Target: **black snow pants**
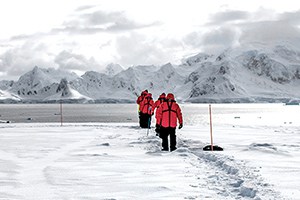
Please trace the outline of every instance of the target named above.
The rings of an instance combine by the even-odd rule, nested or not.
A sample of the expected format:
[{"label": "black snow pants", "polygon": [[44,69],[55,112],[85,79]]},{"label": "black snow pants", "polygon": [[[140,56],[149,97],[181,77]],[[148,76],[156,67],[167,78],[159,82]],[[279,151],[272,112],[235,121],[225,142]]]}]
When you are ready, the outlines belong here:
[{"label": "black snow pants", "polygon": [[170,150],[173,151],[177,149],[176,146],[176,136],[175,131],[176,133],[176,128],[170,128],[172,127],[164,128],[166,127],[161,127],[160,130],[160,136],[162,139],[162,150],[164,151],[168,151],[169,149],[169,145],[168,138],[170,135]]},{"label": "black snow pants", "polygon": [[141,128],[150,128],[151,124],[151,115],[142,113],[140,111],[139,116],[139,123]]}]

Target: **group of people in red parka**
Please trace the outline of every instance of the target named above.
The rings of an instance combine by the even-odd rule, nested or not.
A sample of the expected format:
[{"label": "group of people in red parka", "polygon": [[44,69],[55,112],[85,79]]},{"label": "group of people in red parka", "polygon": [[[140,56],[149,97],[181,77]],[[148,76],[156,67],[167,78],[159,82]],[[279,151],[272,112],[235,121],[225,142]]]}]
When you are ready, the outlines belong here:
[{"label": "group of people in red parka", "polygon": [[[181,109],[177,103],[173,94],[171,93],[165,94],[163,92],[155,102],[153,101],[152,94],[145,89],[138,98],[136,102],[139,106],[139,123],[141,128],[150,128],[151,124],[151,118],[155,112],[156,123],[156,127],[155,132],[156,130],[158,136],[162,139],[162,151],[169,151],[169,149],[172,151],[176,150],[176,134],[177,120],[179,123],[179,129],[183,128],[183,121]],[[170,135],[170,149],[169,146],[169,141],[168,139]]]}]

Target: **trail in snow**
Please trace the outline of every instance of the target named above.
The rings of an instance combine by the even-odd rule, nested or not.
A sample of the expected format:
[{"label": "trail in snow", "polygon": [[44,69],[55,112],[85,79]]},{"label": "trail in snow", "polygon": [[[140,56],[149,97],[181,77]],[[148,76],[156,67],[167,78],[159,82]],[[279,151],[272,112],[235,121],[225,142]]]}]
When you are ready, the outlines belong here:
[{"label": "trail in snow", "polygon": [[[206,180],[194,186],[195,187],[204,187],[215,192],[219,197],[219,199],[243,199],[247,198],[252,199],[284,199],[280,197],[280,193],[275,191],[269,183],[265,182],[261,176],[257,173],[255,169],[248,167],[246,162],[242,160],[237,160],[233,157],[229,157],[219,152],[206,152],[201,149],[206,145],[199,141],[189,139],[187,140],[178,138],[178,144],[179,148],[172,153],[176,154],[180,156],[186,157],[185,161],[188,162],[199,170],[202,175],[197,178]],[[138,138],[146,144],[147,153],[164,154],[159,151],[160,140],[155,137],[145,138]],[[193,158],[194,156],[198,159]]]},{"label": "trail in snow", "polygon": [[[201,141],[188,138],[178,134],[178,149],[173,152],[161,152],[161,141],[151,129],[147,138],[147,130],[132,124],[111,124],[67,124],[62,127],[54,124],[19,124],[1,125],[0,168],[0,199],[83,199],[135,199],[139,198],[146,199],[238,199],[284,199],[279,192],[275,190],[273,186],[263,179],[258,169],[250,166],[247,161],[237,159],[222,152],[205,152],[201,150],[205,144]],[[269,145],[252,144],[249,148],[269,148]],[[185,132],[193,132],[193,127],[185,127]]]}]

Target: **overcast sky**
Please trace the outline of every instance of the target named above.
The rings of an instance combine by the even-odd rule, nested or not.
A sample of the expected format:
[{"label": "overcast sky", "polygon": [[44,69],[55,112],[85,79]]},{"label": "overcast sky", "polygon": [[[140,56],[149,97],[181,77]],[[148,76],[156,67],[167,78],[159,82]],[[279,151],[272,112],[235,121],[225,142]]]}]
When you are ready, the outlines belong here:
[{"label": "overcast sky", "polygon": [[36,65],[45,68],[61,68],[76,71],[101,71],[110,63],[117,63],[126,68],[133,65],[162,65],[168,62],[178,64],[182,58],[201,52],[215,53],[229,47],[255,42],[260,42],[271,44],[284,40],[300,45],[300,1],[292,0],[279,1],[265,0],[253,0],[249,1],[235,0],[130,0],[11,0],[0,2],[0,80],[16,79],[21,75],[30,70]]}]

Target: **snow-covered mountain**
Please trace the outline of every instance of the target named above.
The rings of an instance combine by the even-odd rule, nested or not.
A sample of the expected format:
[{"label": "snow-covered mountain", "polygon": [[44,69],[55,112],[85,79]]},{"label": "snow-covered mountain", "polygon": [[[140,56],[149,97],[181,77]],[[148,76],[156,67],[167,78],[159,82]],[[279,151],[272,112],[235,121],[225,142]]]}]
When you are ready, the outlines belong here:
[{"label": "snow-covered mountain", "polygon": [[227,50],[218,55],[212,55],[201,53],[182,60],[182,64],[174,66],[170,63],[160,66],[134,66],[124,70],[120,65],[112,64],[108,65],[104,73],[89,71],[80,77],[75,74],[60,70],[51,69],[45,69],[36,67],[31,71],[21,76],[18,81],[0,81],[0,101],[7,99],[25,102],[54,102],[58,101],[81,102],[134,102],[141,91],[147,89],[152,93],[155,100],[162,91],[166,93],[170,92],[174,93],[177,100],[183,102],[286,102],[293,101],[300,102],[300,93],[299,89],[300,83],[300,50],[289,44],[282,44],[269,48],[262,46],[250,46],[227,49]]},{"label": "snow-covered mountain", "polygon": [[107,66],[104,73],[110,76],[113,76],[124,70],[121,65],[112,63],[108,65]]},{"label": "snow-covered mountain", "polygon": [[21,98],[17,96],[6,91],[4,91],[0,90],[0,102],[10,103],[13,102],[20,102],[21,100]]}]

